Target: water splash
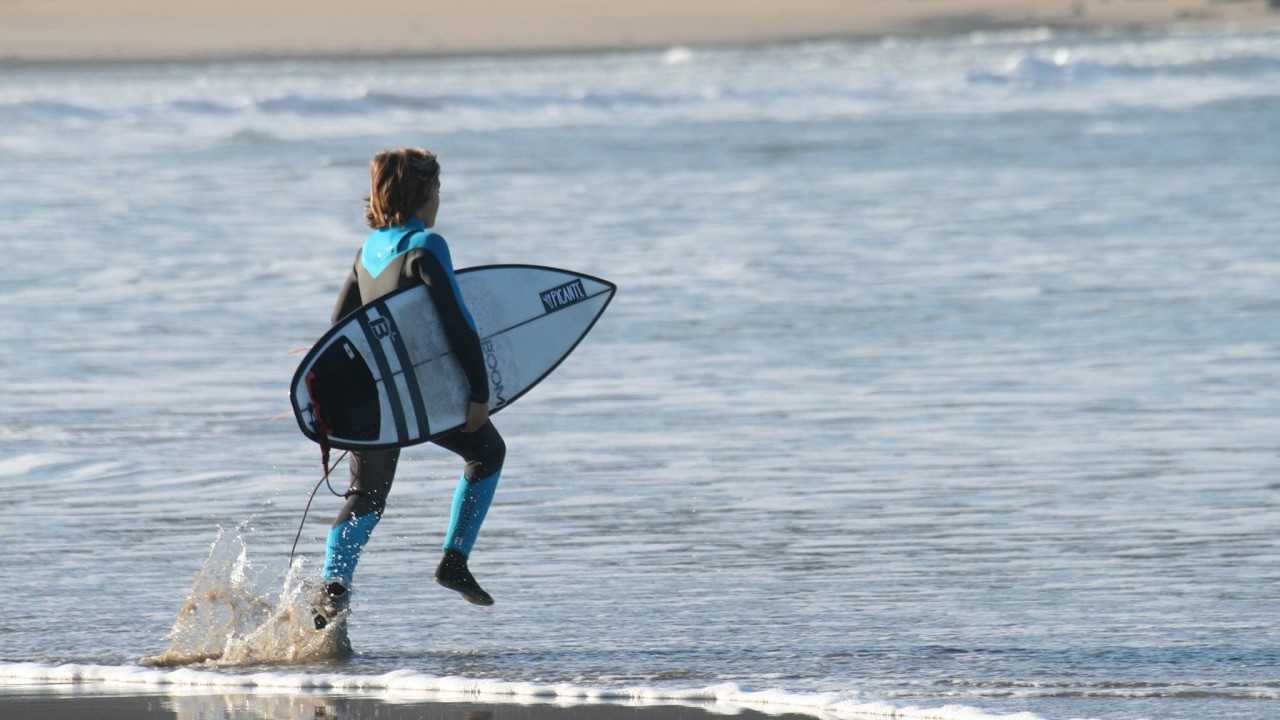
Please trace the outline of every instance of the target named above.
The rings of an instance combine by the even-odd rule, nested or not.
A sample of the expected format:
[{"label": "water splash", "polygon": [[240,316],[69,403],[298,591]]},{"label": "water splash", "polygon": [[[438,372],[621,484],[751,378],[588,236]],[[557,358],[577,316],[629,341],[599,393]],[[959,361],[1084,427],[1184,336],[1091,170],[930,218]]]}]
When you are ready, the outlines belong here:
[{"label": "water splash", "polygon": [[295,562],[277,582],[263,582],[249,560],[241,526],[231,530],[220,528],[206,560],[195,576],[191,589],[168,635],[170,647],[159,655],[142,658],[140,664],[161,667],[197,665],[229,667],[339,659],[350,655],[351,649],[343,617],[320,632],[314,628],[311,599],[320,593],[316,580],[302,578],[305,561]]}]

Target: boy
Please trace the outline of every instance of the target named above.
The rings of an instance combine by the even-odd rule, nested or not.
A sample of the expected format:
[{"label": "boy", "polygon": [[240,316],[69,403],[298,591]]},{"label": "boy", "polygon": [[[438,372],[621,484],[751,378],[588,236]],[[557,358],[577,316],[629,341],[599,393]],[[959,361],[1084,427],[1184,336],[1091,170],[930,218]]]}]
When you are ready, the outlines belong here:
[{"label": "boy", "polygon": [[[438,583],[477,605],[493,605],[493,598],[481,588],[468,569],[467,560],[494,495],[505,456],[504,440],[488,417],[489,388],[477,331],[457,286],[448,247],[443,237],[430,231],[440,207],[440,167],[434,154],[422,149],[406,148],[378,153],[370,163],[371,187],[364,216],[373,232],[366,238],[341,291],[331,319],[334,323],[359,307],[398,289],[420,283],[427,284],[451,347],[460,361],[471,388],[466,424],[459,431],[432,442],[461,456],[467,465],[455,492],[443,556],[434,576]],[[350,463],[352,492],[330,531],[326,547],[322,597],[315,611],[315,627],[321,630],[347,606],[353,574],[361,552],[383,512],[399,458],[399,450],[352,452]]]}]

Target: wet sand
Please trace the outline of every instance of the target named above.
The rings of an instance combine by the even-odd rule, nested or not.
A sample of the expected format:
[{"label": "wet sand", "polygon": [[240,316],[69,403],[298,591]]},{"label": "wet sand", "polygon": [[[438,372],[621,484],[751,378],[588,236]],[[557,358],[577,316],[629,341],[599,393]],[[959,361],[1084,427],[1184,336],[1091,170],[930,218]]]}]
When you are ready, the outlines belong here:
[{"label": "wet sand", "polygon": [[434,0],[366,0],[360,4],[331,0],[185,0],[180,4],[161,0],[1,0],[0,5],[0,60],[94,60],[413,55],[601,49],[902,35],[939,34],[1029,26],[1152,26],[1184,23],[1251,24],[1280,21],[1267,0],[873,0],[643,0],[630,3],[601,3],[596,0],[478,0],[468,3],[447,3]]},{"label": "wet sand", "polygon": [[[90,685],[28,685],[20,686],[0,686],[0,717],[35,720],[202,720],[206,718],[244,718],[376,720],[704,720],[726,716],[733,711],[714,712],[705,708],[673,705],[634,707],[604,704],[573,705],[464,702],[412,698],[403,694],[392,698],[360,695],[235,693],[220,692],[175,694],[115,692],[111,689]],[[811,716],[795,714],[766,714],[748,709],[732,715],[736,720],[800,720]]]}]

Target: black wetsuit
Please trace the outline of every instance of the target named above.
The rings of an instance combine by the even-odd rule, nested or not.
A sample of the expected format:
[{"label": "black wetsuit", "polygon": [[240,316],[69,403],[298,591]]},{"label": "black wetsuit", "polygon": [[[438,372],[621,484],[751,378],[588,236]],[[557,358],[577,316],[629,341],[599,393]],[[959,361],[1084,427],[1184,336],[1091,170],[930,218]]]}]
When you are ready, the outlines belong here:
[{"label": "black wetsuit", "polygon": [[[487,376],[476,328],[458,289],[447,244],[441,236],[428,232],[421,221],[415,219],[406,225],[374,231],[366,240],[341,291],[332,316],[333,323],[367,303],[403,287],[426,283],[449,341],[471,386],[470,401],[485,404],[490,399]],[[353,492],[330,530],[324,572],[325,580],[339,580],[349,587],[361,551],[384,511],[399,459],[399,449],[353,452],[350,465]],[[489,422],[473,433],[459,431],[432,442],[461,456],[467,464],[456,491],[444,550],[469,555],[494,494],[505,456],[505,443],[493,423]]]}]

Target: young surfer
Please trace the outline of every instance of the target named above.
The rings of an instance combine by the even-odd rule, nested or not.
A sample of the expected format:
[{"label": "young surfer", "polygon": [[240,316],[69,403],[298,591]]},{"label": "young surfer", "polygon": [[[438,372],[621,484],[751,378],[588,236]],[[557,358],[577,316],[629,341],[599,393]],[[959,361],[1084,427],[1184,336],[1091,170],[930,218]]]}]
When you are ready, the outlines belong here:
[{"label": "young surfer", "polygon": [[[453,499],[452,514],[435,580],[478,606],[494,604],[469,571],[468,558],[496,490],[505,455],[504,441],[488,416],[489,388],[479,338],[456,282],[448,245],[442,236],[431,232],[440,206],[440,167],[436,157],[426,150],[407,148],[378,153],[370,163],[371,187],[364,214],[372,232],[368,235],[342,288],[332,316],[333,323],[367,303],[399,289],[419,283],[427,285],[450,344],[459,359],[471,389],[466,423],[459,431],[432,442],[461,456],[466,464]],[[351,492],[328,535],[321,596],[314,618],[316,629],[323,629],[348,603],[354,571],[362,551],[385,508],[399,458],[399,450],[353,452],[350,460]]]}]

